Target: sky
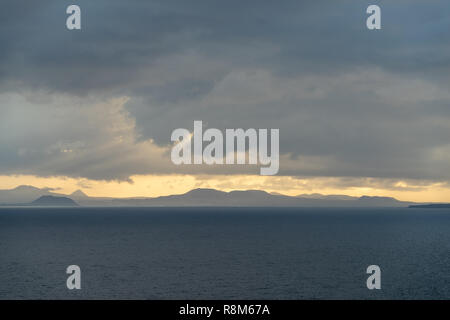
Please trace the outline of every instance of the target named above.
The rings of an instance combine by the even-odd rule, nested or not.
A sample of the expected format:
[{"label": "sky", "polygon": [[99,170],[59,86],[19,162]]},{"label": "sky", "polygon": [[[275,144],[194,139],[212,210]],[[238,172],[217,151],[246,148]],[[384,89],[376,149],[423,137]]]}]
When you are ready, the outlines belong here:
[{"label": "sky", "polygon": [[[79,189],[93,196],[154,196],[185,192],[193,188],[208,187],[229,191],[235,189],[258,189],[292,195],[312,193],[362,195],[386,195],[413,201],[450,201],[450,2],[434,1],[260,1],[211,0],[137,1],[99,0],[93,1],[3,0],[0,15],[0,188],[6,189],[25,184],[53,188],[66,193]],[[277,176],[261,177],[257,166],[174,166],[170,160],[171,132],[177,128],[193,129],[193,120],[201,120],[208,128],[280,128],[280,170]],[[81,6],[82,29],[69,31],[66,27],[66,9],[71,3]],[[366,9],[371,3],[381,6],[382,30],[366,29]]]}]

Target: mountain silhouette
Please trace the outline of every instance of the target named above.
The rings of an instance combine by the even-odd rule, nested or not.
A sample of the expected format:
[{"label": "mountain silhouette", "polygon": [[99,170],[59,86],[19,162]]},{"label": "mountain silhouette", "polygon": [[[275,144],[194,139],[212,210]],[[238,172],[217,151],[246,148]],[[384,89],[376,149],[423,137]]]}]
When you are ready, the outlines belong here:
[{"label": "mountain silhouette", "polygon": [[[61,205],[69,205],[94,206],[165,206],[169,207],[196,206],[225,206],[284,207],[406,207],[420,203],[400,201],[390,197],[371,197],[367,196],[357,197],[342,195],[332,195],[310,194],[294,196],[288,196],[277,193],[270,193],[260,190],[238,190],[227,192],[211,189],[200,188],[191,190],[186,193],[152,198],[146,197],[121,198],[103,197],[90,197],[81,190],[77,190],[69,195],[55,193],[47,188],[41,189],[30,186],[20,186],[10,190],[0,190],[0,204],[5,205],[11,204],[18,205]],[[64,198],[69,200],[57,200],[57,198]]]},{"label": "mountain silhouette", "polygon": [[41,196],[41,197],[37,199],[30,203],[31,206],[79,206],[76,202],[69,198],[65,197],[45,196]]},{"label": "mountain silhouette", "polygon": [[113,199],[107,200],[103,198],[104,203],[110,203],[107,205],[136,206],[172,206],[176,207],[185,206],[209,206],[213,207],[218,206],[234,206],[238,207],[242,206],[265,207],[406,207],[414,203],[399,201],[393,198],[385,197],[367,197],[355,198],[350,200],[334,199],[333,197],[330,199],[303,198],[269,193],[259,190],[254,190],[234,191],[226,192],[213,189],[195,189],[183,194],[164,196],[153,198],[141,198]]},{"label": "mountain silhouette", "polygon": [[29,203],[38,198],[44,195],[65,196],[67,195],[61,195],[54,193],[48,188],[44,188],[40,189],[32,186],[23,185],[9,190],[0,190],[0,204],[13,203],[22,203],[24,204]]},{"label": "mountain silhouette", "polygon": [[84,192],[80,190],[77,190],[70,194],[71,199],[72,198],[85,198],[89,196],[84,193]]}]

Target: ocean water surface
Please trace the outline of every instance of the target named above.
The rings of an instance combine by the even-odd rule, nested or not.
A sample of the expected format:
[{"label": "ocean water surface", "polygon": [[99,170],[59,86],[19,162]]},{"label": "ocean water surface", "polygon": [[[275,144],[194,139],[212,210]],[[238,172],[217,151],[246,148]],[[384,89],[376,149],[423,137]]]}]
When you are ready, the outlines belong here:
[{"label": "ocean water surface", "polygon": [[[450,209],[360,209],[330,208],[322,209],[300,208],[0,208],[0,299],[446,299],[450,298]],[[69,291],[66,287],[66,268],[70,265],[80,265],[82,272],[82,289]],[[366,286],[366,267],[373,264],[381,266],[382,290],[368,290]]]}]

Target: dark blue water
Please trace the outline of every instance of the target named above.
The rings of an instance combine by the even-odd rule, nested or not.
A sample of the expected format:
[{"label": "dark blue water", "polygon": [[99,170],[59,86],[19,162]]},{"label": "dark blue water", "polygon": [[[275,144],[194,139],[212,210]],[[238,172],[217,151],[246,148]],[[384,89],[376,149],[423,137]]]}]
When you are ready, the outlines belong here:
[{"label": "dark blue water", "polygon": [[[331,209],[215,208],[87,208],[65,209],[2,208],[0,212],[0,299],[36,298],[41,299],[132,299],[388,299],[450,299],[450,209]],[[82,270],[82,290],[70,292],[66,287],[66,267],[73,264],[79,265]],[[382,290],[367,290],[366,285],[366,267],[373,264],[380,265]]]}]

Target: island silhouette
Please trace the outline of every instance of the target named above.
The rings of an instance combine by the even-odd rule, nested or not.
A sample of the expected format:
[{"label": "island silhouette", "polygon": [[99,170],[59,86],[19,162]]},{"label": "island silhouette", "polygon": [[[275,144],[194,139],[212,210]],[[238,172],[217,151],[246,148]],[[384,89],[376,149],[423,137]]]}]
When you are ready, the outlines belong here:
[{"label": "island silhouette", "polygon": [[[137,197],[125,198],[103,197],[91,197],[79,190],[67,195],[54,192],[53,189],[44,188],[40,189],[32,186],[21,186],[8,190],[0,190],[0,206],[90,206],[107,207],[122,206],[159,207],[163,206],[170,207],[193,207],[197,206],[226,207],[350,207],[413,207],[427,204],[402,201],[389,197],[379,197],[367,196],[355,197],[343,195],[301,194],[297,196],[290,196],[258,190],[237,190],[228,192],[211,189],[194,189],[182,194],[156,197]],[[429,207],[441,207],[445,204],[434,204]]]}]

